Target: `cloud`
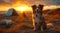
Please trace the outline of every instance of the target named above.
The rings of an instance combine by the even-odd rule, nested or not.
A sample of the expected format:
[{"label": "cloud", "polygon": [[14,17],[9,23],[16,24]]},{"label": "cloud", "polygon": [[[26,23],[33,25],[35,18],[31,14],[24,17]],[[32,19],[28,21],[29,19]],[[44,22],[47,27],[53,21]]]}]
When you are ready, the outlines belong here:
[{"label": "cloud", "polygon": [[0,4],[4,4],[11,3],[11,0],[0,0]]},{"label": "cloud", "polygon": [[19,1],[20,4],[32,4],[30,5],[35,4],[39,4],[50,5],[60,5],[60,0],[0,0],[0,4],[14,4],[14,3]]},{"label": "cloud", "polygon": [[34,1],[29,0],[32,5],[33,2],[33,4],[38,2],[40,4],[51,5],[60,5],[60,0],[32,0]]},{"label": "cloud", "polygon": [[56,0],[55,3],[55,4],[60,5],[60,0]]}]

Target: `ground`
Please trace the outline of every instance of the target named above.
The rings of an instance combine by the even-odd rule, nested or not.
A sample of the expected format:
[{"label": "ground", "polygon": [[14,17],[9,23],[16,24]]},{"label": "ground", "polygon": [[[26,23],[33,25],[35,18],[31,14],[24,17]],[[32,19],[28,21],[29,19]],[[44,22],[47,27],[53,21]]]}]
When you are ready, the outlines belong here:
[{"label": "ground", "polygon": [[[55,17],[52,15],[50,15],[44,14],[45,20],[47,25],[47,29],[44,31],[34,31],[33,28],[32,23],[32,19],[31,14],[26,14],[26,17],[24,14],[20,14],[20,16],[16,16],[6,17],[2,15],[0,17],[0,21],[4,19],[8,19],[12,20],[12,26],[11,24],[10,28],[0,26],[0,33],[60,33],[60,20],[59,22],[60,17],[59,19],[55,14],[56,17]],[[49,25],[47,24],[52,23]],[[54,18],[55,18],[55,19],[54,20]]]}]

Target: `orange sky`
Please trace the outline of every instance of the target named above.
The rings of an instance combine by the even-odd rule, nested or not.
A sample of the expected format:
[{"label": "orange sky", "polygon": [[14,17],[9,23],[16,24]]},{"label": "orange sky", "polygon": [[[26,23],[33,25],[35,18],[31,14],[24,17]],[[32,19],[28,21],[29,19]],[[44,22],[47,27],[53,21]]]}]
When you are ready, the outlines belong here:
[{"label": "orange sky", "polygon": [[[27,11],[32,11],[32,10],[31,6],[35,4],[37,4],[35,5],[41,4],[45,5],[44,8],[45,9],[43,10],[48,9],[60,8],[60,6],[53,5],[47,6],[47,5],[48,4],[43,1],[39,2],[41,1],[38,1],[34,0],[36,1],[32,0],[31,1],[29,0],[16,0],[12,1],[8,0],[9,1],[5,0],[4,1],[4,3],[0,2],[1,3],[0,6],[0,11],[2,11],[6,10],[6,11],[11,8],[13,8],[19,11],[20,11],[21,8],[23,8]],[[53,0],[51,0],[51,1],[52,1]],[[9,4],[6,4],[7,3]]]}]

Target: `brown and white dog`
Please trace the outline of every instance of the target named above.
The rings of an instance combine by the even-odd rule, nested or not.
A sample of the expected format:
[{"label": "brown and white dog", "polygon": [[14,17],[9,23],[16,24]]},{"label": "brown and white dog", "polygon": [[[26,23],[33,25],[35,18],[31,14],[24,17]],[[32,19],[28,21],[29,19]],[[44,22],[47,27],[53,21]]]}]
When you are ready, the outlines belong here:
[{"label": "brown and white dog", "polygon": [[32,6],[33,12],[33,19],[34,21],[33,22],[34,30],[39,30],[44,31],[42,30],[46,29],[46,25],[43,14],[42,15],[43,5],[39,5],[39,6],[34,5]]}]

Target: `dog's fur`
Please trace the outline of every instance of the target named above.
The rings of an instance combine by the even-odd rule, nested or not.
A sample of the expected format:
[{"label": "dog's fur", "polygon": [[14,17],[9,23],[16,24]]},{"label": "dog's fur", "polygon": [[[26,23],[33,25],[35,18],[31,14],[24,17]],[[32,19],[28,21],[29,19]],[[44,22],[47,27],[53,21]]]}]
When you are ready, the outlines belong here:
[{"label": "dog's fur", "polygon": [[44,19],[44,16],[42,14],[43,5],[39,5],[39,6],[34,5],[32,6],[33,12],[34,17],[33,15],[34,19],[34,23],[33,21],[34,25],[33,23],[34,26],[34,30],[39,30],[43,31],[45,29],[43,28],[47,28],[46,27]]}]

